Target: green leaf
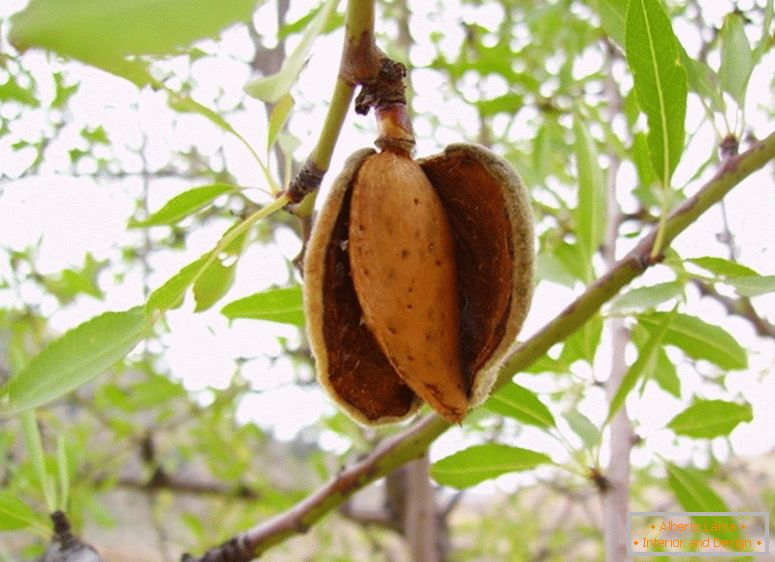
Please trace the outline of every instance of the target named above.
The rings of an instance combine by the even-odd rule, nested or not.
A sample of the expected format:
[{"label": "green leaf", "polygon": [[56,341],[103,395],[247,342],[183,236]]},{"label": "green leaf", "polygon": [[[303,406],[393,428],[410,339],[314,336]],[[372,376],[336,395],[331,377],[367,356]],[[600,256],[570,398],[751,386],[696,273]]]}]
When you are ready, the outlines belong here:
[{"label": "green leaf", "polygon": [[729,508],[722,498],[717,494],[706,484],[707,478],[694,470],[684,469],[672,464],[667,464],[668,482],[679,503],[684,510],[696,512],[718,512],[729,511]]},{"label": "green leaf", "polygon": [[15,101],[23,105],[35,108],[40,106],[40,103],[36,96],[34,85],[25,88],[19,85],[14,76],[9,76],[5,82],[0,87],[0,101],[6,102],[11,101]]},{"label": "green leaf", "polygon": [[78,90],[81,84],[76,82],[76,83],[69,86],[65,84],[64,75],[60,72],[54,72],[53,76],[55,84],[55,96],[51,103],[51,109],[60,109],[64,108],[68,101]]},{"label": "green leaf", "polygon": [[596,0],[595,5],[596,10],[601,21],[602,28],[609,37],[620,46],[624,48],[625,42],[625,30],[627,7],[627,0]]},{"label": "green leaf", "polygon": [[[644,372],[643,377],[644,381],[651,378],[665,391],[679,399],[681,395],[681,383],[677,373],[676,367],[670,359],[664,349],[660,348],[657,352],[656,362],[653,365],[653,369],[649,372]],[[638,348],[640,353],[649,338],[649,332],[641,326],[636,324],[631,332],[632,339]]]},{"label": "green leaf", "polygon": [[269,150],[275,143],[279,134],[282,130],[289,117],[294,104],[294,99],[288,92],[280,98],[272,109],[269,119],[268,130],[267,149]]},{"label": "green leaf", "polygon": [[775,10],[775,2],[772,0],[768,0],[765,9],[765,14],[762,25],[762,31],[760,39],[754,50],[754,64],[758,64],[763,56],[769,51],[772,45],[772,39],[769,30],[770,30]]},{"label": "green leaf", "polygon": [[573,289],[573,287],[576,281],[574,276],[567,270],[565,266],[556,256],[545,253],[541,253],[536,256],[536,279],[550,281]]},{"label": "green leaf", "polygon": [[49,512],[53,512],[57,507],[56,493],[53,482],[47,471],[44,450],[36,416],[34,411],[28,410],[23,413],[21,417],[25,443],[35,474],[38,484],[45,498],[47,507]]},{"label": "green leaf", "polygon": [[279,198],[253,213],[245,219],[235,224],[227,230],[213,249],[185,267],[168,280],[151,294],[145,306],[146,313],[151,317],[181,305],[189,286],[197,281],[214,261],[221,259],[224,254],[239,255],[243,238],[258,221],[279,210],[283,207],[285,202],[284,198]]},{"label": "green leaf", "polygon": [[600,440],[600,431],[595,424],[592,423],[587,416],[576,410],[572,410],[562,414],[573,431],[582,439],[586,449],[590,450],[596,447]]},{"label": "green leaf", "polygon": [[233,284],[238,260],[242,253],[247,239],[247,231],[229,244],[201,273],[194,282],[193,291],[196,303],[195,313],[208,309],[227,293]]},{"label": "green leaf", "polygon": [[675,366],[663,349],[660,349],[657,353],[657,361],[653,372],[651,375],[660,387],[665,391],[677,398],[681,397],[681,382]]},{"label": "green leaf", "polygon": [[72,302],[79,294],[85,294],[101,300],[105,297],[97,282],[98,274],[107,266],[107,261],[96,261],[90,252],[86,254],[82,270],[70,269],[64,270],[57,275],[43,278],[42,283],[48,291],[54,295],[62,305]]},{"label": "green leaf", "polygon": [[729,434],[740,422],[750,422],[753,418],[751,404],[740,404],[718,400],[698,400],[689,407],[674,417],[666,426],[677,434],[697,438],[712,438]]},{"label": "green leaf", "polygon": [[594,360],[595,354],[601,338],[603,324],[602,319],[598,314],[591,318],[565,342],[563,349],[560,356],[560,361],[568,365],[572,364],[575,360],[581,360],[585,361],[591,365]]},{"label": "green leaf", "polygon": [[59,504],[56,508],[62,511],[66,511],[69,498],[70,482],[70,470],[67,456],[65,436],[62,434],[57,434],[57,440],[56,463],[59,482]]},{"label": "green leaf", "polygon": [[683,46],[679,45],[679,49],[682,63],[686,71],[688,84],[692,91],[701,97],[710,101],[710,107],[717,111],[723,111],[725,106],[718,86],[718,78],[716,74],[706,62],[693,59],[687,54]]},{"label": "green leaf", "polygon": [[270,76],[253,79],[245,85],[245,92],[252,96],[265,102],[274,103],[280,100],[284,95],[288,93],[308,59],[314,41],[322,31],[327,21],[338,5],[339,0],[327,0],[323,7],[308,26],[301,41],[294,51],[285,60],[281,69],[276,73]]},{"label": "green leaf", "polygon": [[480,116],[485,117],[495,115],[499,113],[507,113],[512,115],[517,113],[524,105],[524,96],[514,93],[509,93],[497,97],[485,100],[477,101],[475,106],[478,108]]},{"label": "green leaf", "polygon": [[0,531],[7,531],[23,529],[34,527],[45,532],[48,530],[41,523],[37,515],[33,509],[15,495],[10,492],[1,491],[0,494]]},{"label": "green leaf", "polygon": [[208,107],[198,102],[191,97],[187,95],[176,92],[168,91],[168,103],[170,107],[176,111],[183,113],[196,113],[203,116],[220,128],[225,131],[239,136],[236,131],[219,113]]},{"label": "green leaf", "polygon": [[196,280],[194,284],[193,291],[196,303],[195,312],[203,311],[208,309],[227,293],[233,284],[236,271],[236,262],[228,266],[223,265],[221,261],[217,259],[210,263]]},{"label": "green leaf", "polygon": [[293,286],[284,288],[272,289],[254,294],[234,301],[223,307],[221,313],[231,320],[239,318],[264,320],[300,326],[304,326],[304,316],[302,290],[300,286]]},{"label": "green leaf", "polygon": [[648,339],[639,352],[637,359],[627,370],[609,406],[609,412],[605,424],[609,423],[624,403],[627,396],[637,383],[640,378],[647,373],[653,372],[662,341],[677,313],[677,307],[669,313],[664,315],[656,329],[652,330]]},{"label": "green leaf", "polygon": [[578,186],[578,204],[575,210],[575,218],[579,247],[584,251],[587,264],[587,281],[592,279],[592,258],[604,240],[607,222],[607,198],[605,180],[599,161],[598,153],[594,140],[578,116],[574,118],[575,152],[577,162]]},{"label": "green leaf", "polygon": [[653,206],[658,204],[658,200],[654,196],[653,192],[650,188],[659,181],[658,180],[650,159],[647,135],[642,132],[633,133],[633,141],[631,151],[632,161],[636,168],[638,174],[639,184],[633,192],[641,201],[644,207]]},{"label": "green leaf", "polygon": [[[691,358],[707,360],[725,369],[743,369],[747,367],[747,356],[746,352],[731,335],[720,327],[706,323],[698,318],[681,314],[677,314],[663,339],[664,343],[676,346],[682,350]],[[667,313],[656,312],[638,316],[639,323],[651,332],[658,329]]]},{"label": "green leaf", "polygon": [[775,275],[757,276],[741,277],[725,280],[725,282],[733,286],[738,295],[745,297],[753,297],[758,296],[775,291]]},{"label": "green leaf", "polygon": [[90,142],[88,143],[110,145],[110,141],[106,131],[102,125],[97,126],[92,128],[88,127],[83,128],[80,133],[82,138]]},{"label": "green leaf", "polygon": [[740,106],[744,105],[746,92],[749,79],[754,67],[753,54],[744,30],[744,23],[741,14],[733,12],[726,16],[720,33],[721,47],[721,62],[719,70],[719,80],[723,90],[730,94]]},{"label": "green leaf", "polygon": [[257,0],[234,0],[221,4],[215,10],[210,0],[146,0],[139,2],[132,0],[81,0],[63,5],[61,0],[31,0],[25,9],[12,16],[9,37],[16,48],[22,51],[31,47],[39,47],[98,66],[132,55],[148,54],[159,55],[175,53],[176,49],[203,37],[212,37],[232,23],[248,20]]},{"label": "green leaf", "polygon": [[460,488],[466,488],[492,478],[508,473],[532,469],[541,464],[552,463],[551,459],[545,454],[521,448],[498,444],[476,445],[440,460],[431,466],[431,476],[440,484]]},{"label": "green leaf", "polygon": [[145,306],[146,313],[151,317],[158,312],[163,313],[168,310],[176,308],[182,305],[186,292],[190,286],[208,265],[211,253],[207,253],[184,267],[150,295]]},{"label": "green leaf", "polygon": [[648,143],[652,165],[658,177],[665,187],[669,186],[670,179],[683,151],[687,90],[687,76],[680,59],[679,44],[673,32],[669,18],[660,0],[630,0],[626,23],[626,52],[628,63],[633,74],[634,84],[640,106],[647,116],[649,128]]},{"label": "green leaf", "polygon": [[219,183],[190,189],[174,197],[168,201],[158,210],[144,220],[139,221],[131,220],[128,226],[134,228],[175,224],[184,218],[202,209],[218,197],[224,194],[236,191],[237,187],[232,185]]},{"label": "green leaf", "polygon": [[554,418],[549,410],[532,391],[515,383],[509,383],[490,397],[483,406],[488,409],[499,414],[513,418],[525,424],[546,428],[557,427]]},{"label": "green leaf", "polygon": [[665,302],[675,299],[683,294],[683,287],[681,283],[673,281],[645,287],[641,287],[633,289],[619,296],[612,302],[611,309],[611,313],[620,314],[637,310],[642,310],[651,309]]},{"label": "green leaf", "polygon": [[89,381],[125,357],[144,338],[150,323],[140,306],[125,311],[104,313],[69,331],[48,345],[19,372],[11,378],[4,388],[7,402],[7,413],[14,414],[42,405],[56,399]]},{"label": "green leaf", "polygon": [[716,257],[701,257],[697,258],[687,259],[686,261],[694,264],[719,277],[733,277],[731,278],[741,277],[758,276],[757,272],[750,268],[734,261]]},{"label": "green leaf", "polygon": [[569,244],[563,242],[554,249],[554,256],[563,266],[568,272],[572,274],[575,278],[585,282],[589,282],[588,275],[590,275],[589,264],[584,254],[576,244]]},{"label": "green leaf", "polygon": [[[668,478],[668,484],[683,510],[691,512],[726,512],[730,511],[729,507],[723,499],[711,488],[706,483],[708,479],[701,473],[692,469],[686,469],[667,463],[666,466]],[[718,521],[718,517],[708,516],[692,516],[692,520],[704,528],[706,524],[709,526]],[[739,538],[739,532],[718,532],[710,531],[711,535],[727,540],[735,540]]]}]

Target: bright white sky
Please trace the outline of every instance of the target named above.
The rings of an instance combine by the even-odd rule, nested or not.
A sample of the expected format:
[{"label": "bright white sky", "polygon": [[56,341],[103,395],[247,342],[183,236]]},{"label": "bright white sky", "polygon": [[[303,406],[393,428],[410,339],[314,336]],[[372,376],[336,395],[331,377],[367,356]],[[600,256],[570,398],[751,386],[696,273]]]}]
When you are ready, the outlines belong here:
[{"label": "bright white sky", "polygon": [[[51,147],[41,175],[0,185],[0,238],[5,246],[21,250],[41,239],[38,262],[42,274],[81,264],[87,250],[98,259],[118,258],[118,248],[138,239],[139,233],[125,229],[141,184],[138,178],[98,182],[86,175],[70,178],[68,152],[84,124],[104,126],[125,169],[139,172],[142,162],[122,145],[140,147],[145,132],[151,167],[164,165],[171,152],[185,148],[193,138],[202,154],[214,155],[223,147],[229,170],[243,186],[263,186],[263,179],[245,148],[197,115],[179,115],[174,127],[163,95],[145,90],[140,92],[126,82],[96,70],[68,65],[68,71],[82,83],[69,108],[75,121]],[[239,415],[273,431],[280,439],[288,439],[334,407],[318,388],[297,388],[287,359],[273,363],[260,356],[278,354],[277,336],[299,340],[294,328],[256,321],[237,321],[230,327],[217,310],[232,300],[289,280],[284,260],[296,255],[300,244],[286,231],[278,245],[248,250],[240,262],[237,282],[223,301],[207,312],[194,315],[192,302],[168,314],[169,333],[163,337],[165,366],[192,390],[225,387],[235,370],[235,357],[258,357],[241,371],[261,391],[244,400]],[[775,344],[755,339],[747,322],[723,316],[719,307],[705,300],[701,306],[707,320],[723,325],[751,350],[749,372],[732,373],[727,379],[728,388],[754,404],[754,423],[741,425],[731,436],[737,454],[759,455],[775,446],[775,410],[770,405],[775,392]],[[727,197],[727,215],[741,251],[740,260],[763,274],[774,274],[775,216],[772,175],[758,173]],[[634,462],[647,463],[653,450],[668,458],[685,460],[690,447],[662,427],[687,405],[700,380],[698,373],[681,364],[684,401],[678,401],[649,385],[643,397],[627,403],[647,446],[635,451]],[[302,160],[314,144],[332,87],[341,41],[341,31],[319,39],[294,91],[305,109],[291,121],[291,131],[304,141],[295,155]],[[28,302],[40,301],[55,330],[65,330],[102,311],[124,309],[142,302],[142,280],[138,271],[107,271],[99,279],[108,299],[79,298],[77,306],[60,310],[55,300],[26,285],[21,296]],[[235,93],[226,97],[226,105],[236,102],[248,76],[245,65],[234,60],[250,58],[246,33],[230,29],[219,44],[203,41],[203,49],[219,55],[197,61],[191,73],[198,85],[193,97],[208,104],[222,91]],[[474,115],[463,101],[445,99],[446,85],[432,72],[419,70],[413,76],[417,114],[439,112],[444,126],[430,139],[427,123],[417,120],[418,155],[428,155],[448,143],[462,141],[458,128],[474,132]],[[494,27],[502,16],[497,5],[478,10],[449,1],[442,13],[426,18],[424,3],[414,3],[413,34],[422,41],[433,30],[444,30],[452,52],[462,38],[458,18]],[[157,287],[183,266],[213,246],[227,224],[191,233],[185,251],[153,257],[150,286]],[[31,153],[13,152],[8,145],[17,138],[34,138],[40,129],[49,127],[44,111],[32,111],[14,123],[10,139],[0,139],[0,166],[12,177],[30,163]],[[747,121],[760,138],[773,128],[761,106],[772,99],[769,83],[775,73],[773,53],[750,80]],[[713,236],[720,230],[718,206],[676,241],[681,256],[726,255]],[[550,283],[540,284],[522,337],[528,337],[579,293]],[[339,170],[345,157],[359,147],[369,146],[375,136],[371,119],[350,115],[335,153],[331,171]],[[261,152],[267,130],[262,105],[249,99],[246,111],[228,118]],[[681,184],[714,147],[711,129],[698,134],[679,167],[675,182]],[[156,209],[172,196],[195,185],[173,180],[153,180],[149,208]],[[517,445],[543,450],[562,461],[565,453],[538,431],[526,427]],[[455,428],[434,444],[433,458],[443,456],[474,440]],[[591,390],[581,408],[594,422],[602,422],[606,409],[602,391]],[[24,57],[31,71],[43,78],[62,65],[41,52]],[[725,0],[702,3],[708,20],[718,26],[732,4]],[[435,53],[421,41],[412,50],[412,63],[418,67],[428,63]],[[540,391],[553,389],[550,377],[523,377],[519,382]],[[775,295],[756,298],[755,304],[763,315],[775,318]],[[666,280],[664,268],[657,267],[636,283],[647,284]],[[306,13],[313,2],[293,1],[289,21]],[[322,445],[339,449],[345,444],[332,432],[323,432]],[[702,116],[691,101],[686,129],[693,131]],[[24,1],[4,2],[0,16],[22,8]],[[623,166],[620,182],[634,182],[632,167]],[[607,366],[602,359],[595,367],[597,379],[607,377]],[[42,79],[42,97],[51,99],[54,87]],[[502,477],[498,483],[507,488],[525,477]],[[17,298],[0,291],[0,306],[10,305]],[[184,61],[170,61],[169,66],[186,73]],[[724,454],[725,443],[717,438],[712,447]],[[677,29],[690,53],[696,46]],[[494,81],[485,84],[497,94],[502,85]],[[85,160],[78,172],[88,175],[91,165]],[[6,117],[17,114],[13,107],[0,108]],[[0,263],[0,275],[8,275],[8,263]],[[264,23],[274,21],[270,13],[259,16]],[[718,398],[705,388],[703,397]],[[737,2],[744,11],[751,2]],[[531,135],[526,124],[521,135]],[[256,189],[255,198],[266,201]],[[152,235],[163,236],[162,227]],[[598,356],[606,357],[605,345]]]}]

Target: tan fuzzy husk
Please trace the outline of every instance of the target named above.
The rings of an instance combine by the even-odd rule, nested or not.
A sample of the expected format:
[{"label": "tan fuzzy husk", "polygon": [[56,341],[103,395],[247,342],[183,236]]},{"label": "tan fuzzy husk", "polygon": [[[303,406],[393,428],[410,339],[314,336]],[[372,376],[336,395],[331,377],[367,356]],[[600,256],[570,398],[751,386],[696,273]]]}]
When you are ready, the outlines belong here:
[{"label": "tan fuzzy husk", "polygon": [[[450,420],[459,422],[458,404],[470,408],[481,404],[489,395],[498,370],[512,345],[527,313],[532,295],[534,262],[532,217],[527,194],[510,165],[483,147],[461,144],[448,146],[444,152],[417,162],[437,193],[453,233],[459,299],[460,349],[455,353],[448,348],[442,353],[459,356],[466,395],[461,402],[443,395],[440,400],[429,399],[430,405]],[[390,274],[402,248],[412,253],[412,236],[398,236],[404,246],[394,248],[398,256],[392,256],[390,242],[366,242],[366,253],[354,259],[350,252],[350,215],[353,189],[364,161],[375,152],[363,149],[352,155],[335,183],[313,229],[305,256],[305,306],[310,346],[316,361],[318,380],[347,414],[363,424],[374,425],[396,422],[414,413],[422,402],[410,388],[429,380],[435,391],[456,385],[457,374],[437,387],[439,372],[431,375],[407,371],[407,363],[395,355],[432,356],[417,344],[418,329],[407,329],[408,343],[386,337],[386,323],[377,304],[391,299],[404,305],[406,289],[392,293],[391,284],[360,283],[360,295],[355,289],[350,261],[371,266],[383,254],[387,263],[377,264]],[[393,325],[398,318],[407,327],[417,320],[404,312],[390,318]],[[372,197],[366,208],[382,204],[378,195]],[[368,172],[377,184],[383,174]],[[380,227],[390,239],[393,230]],[[401,189],[402,185],[391,185],[384,188]]]}]

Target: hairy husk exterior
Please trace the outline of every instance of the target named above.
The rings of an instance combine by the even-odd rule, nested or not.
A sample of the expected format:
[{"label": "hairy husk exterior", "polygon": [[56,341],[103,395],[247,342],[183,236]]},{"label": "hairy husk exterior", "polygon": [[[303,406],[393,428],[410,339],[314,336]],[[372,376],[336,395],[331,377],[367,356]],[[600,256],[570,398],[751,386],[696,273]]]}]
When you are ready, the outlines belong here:
[{"label": "hairy husk exterior", "polygon": [[[468,409],[480,405],[489,395],[501,363],[513,345],[529,308],[533,284],[534,260],[532,216],[527,195],[518,177],[508,164],[485,148],[466,144],[449,145],[442,153],[417,162],[437,193],[447,215],[454,239],[457,275],[460,356]],[[394,350],[405,346],[387,338],[379,316],[379,308],[366,304],[370,314],[365,314],[353,282],[349,228],[353,187],[364,162],[375,153],[371,150],[361,150],[351,156],[337,179],[317,219],[309,241],[305,261],[305,308],[308,333],[320,383],[349,416],[364,424],[376,425],[396,422],[413,414],[423,402],[413,390],[428,374],[407,372],[406,364],[396,360]],[[459,399],[442,398],[429,403],[448,419],[459,421],[462,416],[444,404],[460,404]],[[361,283],[360,291],[372,291],[372,285]],[[410,341],[405,344],[416,351],[420,343]]]}]

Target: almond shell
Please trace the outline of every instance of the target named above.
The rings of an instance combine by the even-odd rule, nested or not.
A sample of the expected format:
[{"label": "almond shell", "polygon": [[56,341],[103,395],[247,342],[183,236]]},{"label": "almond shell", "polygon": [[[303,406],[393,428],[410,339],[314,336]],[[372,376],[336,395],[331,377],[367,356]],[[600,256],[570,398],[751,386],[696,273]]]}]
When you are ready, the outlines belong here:
[{"label": "almond shell", "polygon": [[[477,406],[487,398],[497,377],[498,369],[514,344],[529,307],[533,288],[534,258],[532,215],[527,195],[518,177],[508,163],[485,148],[469,144],[453,144],[442,153],[417,161],[441,199],[453,231],[458,273],[461,354],[470,408]],[[402,380],[381,348],[366,321],[352,281],[348,235],[352,189],[360,167],[376,151],[365,149],[353,154],[336,180],[317,218],[309,240],[304,263],[306,324],[319,382],[348,415],[367,426],[397,422],[415,413],[423,402]]]}]

